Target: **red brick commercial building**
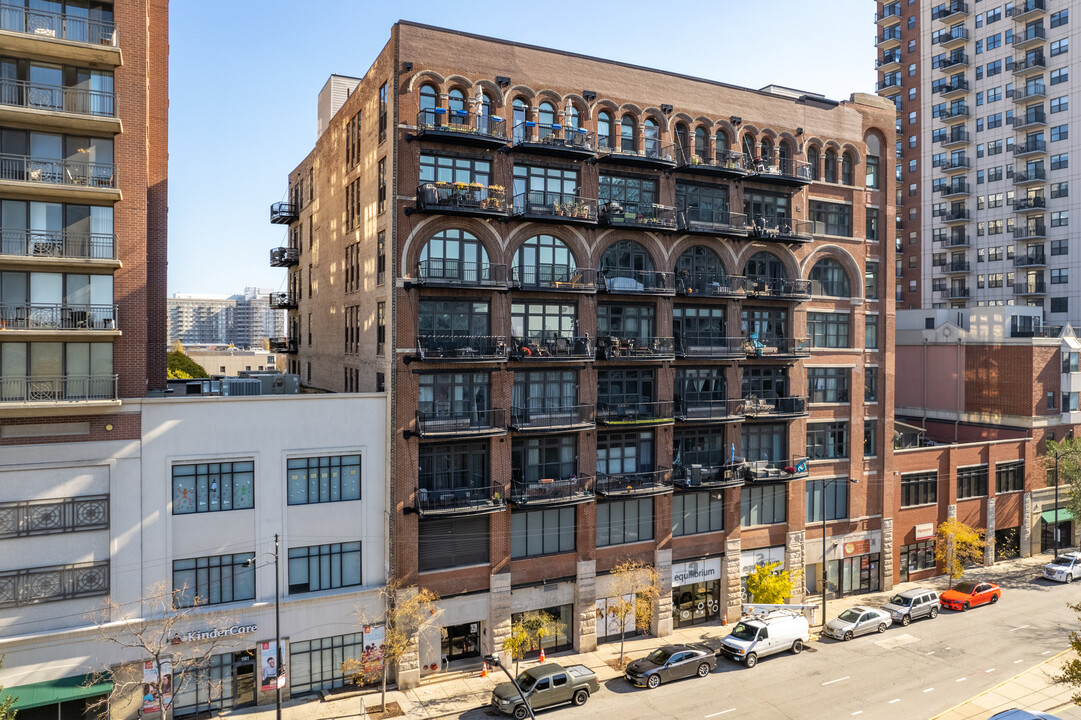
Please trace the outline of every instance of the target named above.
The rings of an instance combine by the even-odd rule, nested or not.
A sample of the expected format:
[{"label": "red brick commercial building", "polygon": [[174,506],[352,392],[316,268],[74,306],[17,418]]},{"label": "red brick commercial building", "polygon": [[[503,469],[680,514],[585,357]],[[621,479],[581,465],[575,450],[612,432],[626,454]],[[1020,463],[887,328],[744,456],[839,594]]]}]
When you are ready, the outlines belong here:
[{"label": "red brick commercial building", "polygon": [[819,584],[825,507],[830,584],[848,594],[891,586],[894,551],[888,517],[892,402],[893,304],[881,288],[893,256],[893,105],[864,94],[839,102],[777,86],[756,90],[401,21],[363,78],[332,77],[320,96],[320,135],[312,152],[289,177],[289,201],[272,207],[272,221],[286,225],[288,242],[272,252],[271,264],[289,268],[289,336],[276,341],[309,389],[329,391],[386,390],[389,394],[391,572],[441,595],[441,634],[421,642],[421,674],[443,662],[499,649],[517,613],[545,608],[565,621],[552,646],[588,649],[618,631],[604,620],[612,567],[628,557],[657,565],[664,585],[652,628],[657,634],[738,610],[742,576],[757,562],[776,559],[807,573],[811,591]]}]

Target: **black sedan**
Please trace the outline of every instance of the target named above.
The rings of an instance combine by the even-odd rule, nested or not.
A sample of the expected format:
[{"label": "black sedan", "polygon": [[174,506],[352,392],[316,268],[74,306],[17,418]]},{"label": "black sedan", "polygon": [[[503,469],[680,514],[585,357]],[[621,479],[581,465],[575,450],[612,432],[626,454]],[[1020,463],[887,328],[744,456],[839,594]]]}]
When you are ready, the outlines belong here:
[{"label": "black sedan", "polygon": [[666,645],[655,650],[645,657],[632,662],[626,667],[625,678],[636,686],[655,688],[663,682],[694,676],[705,677],[715,668],[717,661],[714,651],[707,646],[696,644]]}]

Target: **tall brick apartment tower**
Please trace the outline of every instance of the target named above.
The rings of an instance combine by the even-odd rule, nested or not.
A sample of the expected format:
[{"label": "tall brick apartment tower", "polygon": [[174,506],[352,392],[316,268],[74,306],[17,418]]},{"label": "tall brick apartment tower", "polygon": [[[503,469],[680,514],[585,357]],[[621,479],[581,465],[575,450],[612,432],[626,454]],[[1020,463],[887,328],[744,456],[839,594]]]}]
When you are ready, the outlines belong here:
[{"label": "tall brick apartment tower", "polygon": [[842,103],[776,86],[757,90],[400,21],[368,72],[360,80],[333,76],[320,99],[325,126],[312,153],[289,175],[289,201],[272,206],[271,220],[287,226],[288,244],[271,251],[271,264],[289,268],[290,335],[277,341],[309,388],[333,391],[389,391],[390,572],[441,595],[441,627],[420,643],[421,674],[449,660],[499,649],[515,616],[542,608],[564,621],[551,646],[587,649],[619,634],[604,610],[610,602],[613,566],[628,557],[657,565],[664,585],[652,629],[659,634],[736,610],[743,578],[756,563],[776,560],[807,573],[809,590],[819,590],[824,550],[832,592],[867,592],[892,585],[892,526],[881,510],[892,505],[890,442],[893,435],[893,301],[881,295],[881,274],[893,264],[893,105],[873,96],[857,95]]}]

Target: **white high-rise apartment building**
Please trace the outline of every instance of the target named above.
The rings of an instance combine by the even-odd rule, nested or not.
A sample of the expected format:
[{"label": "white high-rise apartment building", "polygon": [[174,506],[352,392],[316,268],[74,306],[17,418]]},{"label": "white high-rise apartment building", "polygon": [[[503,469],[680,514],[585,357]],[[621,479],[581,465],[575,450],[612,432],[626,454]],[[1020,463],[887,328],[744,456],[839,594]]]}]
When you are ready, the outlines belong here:
[{"label": "white high-rise apartment building", "polygon": [[1081,245],[1070,243],[1070,188],[1081,194],[1081,153],[1070,135],[1071,119],[1081,108],[1079,99],[1071,113],[1070,59],[1081,51],[1075,30],[1081,17],[1069,18],[1073,0],[965,1],[901,0],[877,5],[878,94],[891,98],[897,105],[897,237],[896,298],[900,307],[972,307],[1014,304],[1041,307],[1045,324],[1081,323]]}]

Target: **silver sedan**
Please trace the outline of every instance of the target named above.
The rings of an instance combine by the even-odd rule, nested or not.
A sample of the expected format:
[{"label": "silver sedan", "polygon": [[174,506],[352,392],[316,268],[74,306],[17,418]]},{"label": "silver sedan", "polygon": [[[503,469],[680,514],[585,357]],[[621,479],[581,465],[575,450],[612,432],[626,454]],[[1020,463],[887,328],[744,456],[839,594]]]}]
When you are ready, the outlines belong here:
[{"label": "silver sedan", "polygon": [[856,636],[873,632],[883,632],[893,623],[890,614],[886,611],[874,608],[857,606],[843,612],[839,617],[831,621],[826,625],[825,634],[838,640],[849,640]]}]

